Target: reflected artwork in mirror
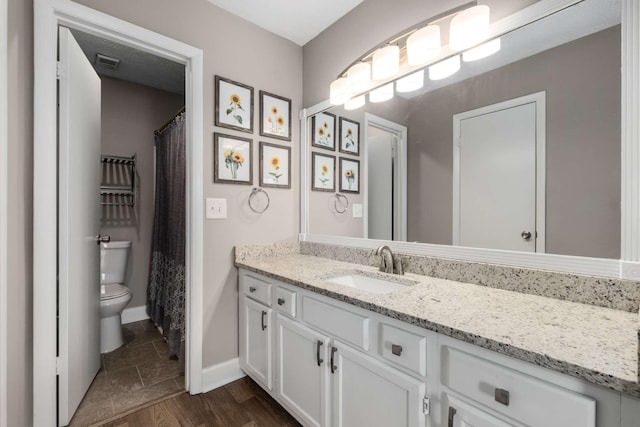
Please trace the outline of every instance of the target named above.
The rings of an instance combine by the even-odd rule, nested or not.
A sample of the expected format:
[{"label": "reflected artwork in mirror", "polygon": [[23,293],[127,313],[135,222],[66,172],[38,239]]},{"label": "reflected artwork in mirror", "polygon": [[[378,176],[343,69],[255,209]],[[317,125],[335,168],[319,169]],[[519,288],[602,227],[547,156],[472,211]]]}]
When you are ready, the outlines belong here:
[{"label": "reflected artwork in mirror", "polygon": [[[338,105],[317,114],[322,116],[359,124],[360,147],[353,159],[360,161],[359,194],[348,194],[351,207],[361,205],[363,215],[331,215],[326,210],[328,194],[308,191],[308,234],[402,241],[613,259],[620,259],[621,211],[621,7],[618,1],[586,0],[501,36],[499,50],[492,55],[468,63],[462,54],[460,71],[440,80],[431,80],[425,72],[422,88],[409,92],[395,92],[393,99],[349,111]],[[326,150],[314,140],[306,162],[311,165],[311,153]],[[308,117],[309,129],[314,118]]]}]

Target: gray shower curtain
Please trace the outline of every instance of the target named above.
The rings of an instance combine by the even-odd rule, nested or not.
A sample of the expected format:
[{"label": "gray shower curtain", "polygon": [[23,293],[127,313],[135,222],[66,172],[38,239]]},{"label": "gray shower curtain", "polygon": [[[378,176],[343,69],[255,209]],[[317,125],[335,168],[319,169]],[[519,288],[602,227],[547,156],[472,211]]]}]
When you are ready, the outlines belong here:
[{"label": "gray shower curtain", "polygon": [[168,343],[169,355],[178,357],[180,367],[184,369],[185,341],[185,216],[186,212],[185,185],[186,174],[185,151],[186,142],[185,123],[185,112],[182,112],[170,123],[155,133],[156,160],[155,209],[152,242],[149,281],[147,292],[147,313],[156,324],[162,327],[163,334]]}]

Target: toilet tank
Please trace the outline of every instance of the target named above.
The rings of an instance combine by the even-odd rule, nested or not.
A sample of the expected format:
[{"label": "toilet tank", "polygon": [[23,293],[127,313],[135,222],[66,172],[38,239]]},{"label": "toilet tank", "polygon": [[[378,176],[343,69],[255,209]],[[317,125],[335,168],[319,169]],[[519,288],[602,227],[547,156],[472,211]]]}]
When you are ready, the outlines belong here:
[{"label": "toilet tank", "polygon": [[112,242],[100,244],[100,285],[118,283],[122,284],[124,282],[126,270],[128,255],[131,245],[131,241],[112,241]]}]

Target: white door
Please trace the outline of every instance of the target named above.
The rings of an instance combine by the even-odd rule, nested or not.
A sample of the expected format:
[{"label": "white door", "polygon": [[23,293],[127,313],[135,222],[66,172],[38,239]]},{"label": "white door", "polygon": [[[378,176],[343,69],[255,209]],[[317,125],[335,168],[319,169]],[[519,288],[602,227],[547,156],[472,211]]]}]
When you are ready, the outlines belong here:
[{"label": "white door", "polygon": [[271,325],[272,309],[269,308],[246,297],[243,297],[241,306],[240,321],[241,334],[240,347],[240,362],[242,369],[246,371],[255,381],[260,383],[268,390],[272,390],[272,365],[271,361],[272,353]]},{"label": "white door", "polygon": [[[453,245],[530,252],[545,252],[542,243],[536,236],[542,237],[542,224],[537,224],[537,214],[544,215],[543,206],[537,206],[544,203],[544,188],[538,188],[538,139],[542,137],[538,123],[538,104],[533,101],[522,100],[523,102],[509,102],[458,115],[454,118],[456,139],[454,143],[454,192]],[[538,239],[540,248],[536,245]]]},{"label": "white door", "polygon": [[371,190],[368,194],[368,238],[384,240],[394,240],[393,231],[394,189],[393,162],[394,164],[393,134],[379,130],[370,126],[369,133],[375,135],[368,137],[366,146],[367,154],[368,181],[367,188]]},{"label": "white door", "polygon": [[425,385],[423,381],[413,378],[339,342],[335,342],[330,353],[329,362],[333,367],[333,427],[365,426],[370,427],[421,427],[425,425],[425,416],[422,405],[425,394]]},{"label": "white door", "polygon": [[277,366],[277,374],[276,389],[277,395],[288,408],[293,411],[303,420],[305,425],[321,427],[330,425],[328,413],[329,407],[329,382],[328,355],[329,338],[283,316],[278,313],[276,322],[278,342],[276,354]]},{"label": "white door", "polygon": [[58,425],[67,425],[100,367],[99,257],[99,247],[95,239],[100,230],[100,201],[99,197],[101,88],[100,80],[68,29],[59,28],[59,52],[60,68],[59,91],[59,182],[58,207],[59,211],[58,238],[58,318],[58,370]]}]

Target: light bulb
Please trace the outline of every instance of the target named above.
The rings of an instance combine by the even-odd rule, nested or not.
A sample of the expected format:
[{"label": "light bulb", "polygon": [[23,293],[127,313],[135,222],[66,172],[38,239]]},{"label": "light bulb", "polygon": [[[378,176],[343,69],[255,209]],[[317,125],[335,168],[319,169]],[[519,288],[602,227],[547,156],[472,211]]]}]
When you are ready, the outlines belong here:
[{"label": "light bulb", "polygon": [[497,52],[501,49],[501,39],[497,38],[474,48],[468,50],[463,53],[462,56],[463,61],[469,62],[481,59],[489,56]]},{"label": "light bulb", "polygon": [[402,93],[411,92],[419,89],[423,87],[424,83],[424,70],[420,70],[396,81],[396,88],[397,92]]},{"label": "light bulb", "polygon": [[397,74],[399,67],[400,50],[398,46],[391,45],[379,49],[373,54],[372,65],[372,78],[375,80],[384,80]]},{"label": "light bulb", "polygon": [[455,51],[465,50],[484,41],[488,36],[490,16],[490,10],[489,6],[483,5],[477,5],[459,13],[451,20],[450,27],[449,47]]},{"label": "light bulb", "polygon": [[330,88],[330,103],[333,105],[342,105],[348,100],[350,96],[347,90],[347,78],[342,77],[335,80],[331,83]]},{"label": "light bulb", "polygon": [[429,78],[432,80],[438,80],[443,79],[452,75],[460,69],[460,55],[456,55],[435,64],[429,67]]},{"label": "light bulb", "polygon": [[360,62],[350,67],[347,73],[347,81],[348,91],[351,95],[360,93],[365,91],[369,88],[371,77],[371,64],[364,62]]},{"label": "light bulb", "polygon": [[369,97],[370,102],[375,103],[383,102],[392,99],[394,95],[394,83],[389,83],[370,92]]},{"label": "light bulb", "polygon": [[345,110],[354,110],[359,108],[365,105],[366,101],[365,102],[365,98],[364,94],[359,96],[351,99],[346,102],[344,106]]},{"label": "light bulb", "polygon": [[436,25],[429,25],[415,32],[408,37],[406,44],[407,48],[408,62],[409,66],[418,66],[426,64],[430,60],[435,58],[439,55],[441,48],[440,27]]}]

